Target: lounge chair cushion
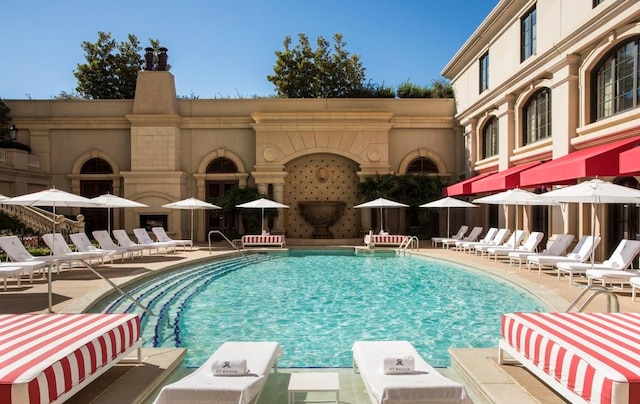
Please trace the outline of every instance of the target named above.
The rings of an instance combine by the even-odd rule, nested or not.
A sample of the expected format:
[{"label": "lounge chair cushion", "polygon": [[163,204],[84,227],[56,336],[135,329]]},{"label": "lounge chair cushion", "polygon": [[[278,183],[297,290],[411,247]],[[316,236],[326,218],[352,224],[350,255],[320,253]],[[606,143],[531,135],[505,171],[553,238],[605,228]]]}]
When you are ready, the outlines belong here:
[{"label": "lounge chair cushion", "polygon": [[[406,341],[357,341],[352,346],[354,364],[359,370],[372,401],[383,404],[416,403],[454,403],[463,404],[471,403],[464,386],[449,379],[442,375],[422,358],[410,342]],[[383,373],[382,365],[384,357],[405,357],[413,356],[415,360],[415,371],[410,374],[400,374],[388,375]]]},{"label": "lounge chair cushion", "polygon": [[636,355],[640,348],[640,340],[636,337],[640,332],[640,313],[510,313],[503,315],[501,349],[516,357],[520,362],[559,392],[570,397],[570,402],[594,402],[614,404],[640,402],[640,356]]},{"label": "lounge chair cushion", "polygon": [[[182,379],[163,388],[154,404],[185,403],[195,404],[202,403],[221,403],[248,404],[260,394],[271,368],[276,364],[276,359],[284,354],[278,342],[227,342],[219,347],[208,360],[195,371]],[[245,358],[250,372],[246,375],[233,377],[215,376],[212,373],[212,363],[221,360],[235,360]]]},{"label": "lounge chair cushion", "polygon": [[140,345],[140,318],[133,314],[4,314],[0,318],[0,350],[4,353],[0,359],[0,402],[4,404],[63,402],[76,392]]}]

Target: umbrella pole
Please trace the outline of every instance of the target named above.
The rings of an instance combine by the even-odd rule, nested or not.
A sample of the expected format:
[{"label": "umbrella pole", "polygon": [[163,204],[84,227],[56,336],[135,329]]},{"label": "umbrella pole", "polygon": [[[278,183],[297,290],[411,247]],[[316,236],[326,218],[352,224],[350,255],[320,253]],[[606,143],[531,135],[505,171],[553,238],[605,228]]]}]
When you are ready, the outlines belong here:
[{"label": "umbrella pole", "polygon": [[261,233],[264,232],[264,208],[261,208]]},{"label": "umbrella pole", "polygon": [[380,209],[380,225],[381,229],[380,232],[382,233],[384,232],[383,227],[383,210],[381,206]]},{"label": "umbrella pole", "polygon": [[451,208],[447,207],[447,228],[446,237],[450,237],[450,209]]},{"label": "umbrella pole", "polygon": [[591,267],[592,271],[594,269],[595,253],[595,223],[598,218],[598,203],[596,202],[592,204],[592,208],[593,212],[592,217],[592,235],[593,241],[592,240],[591,262]]},{"label": "umbrella pole", "polygon": [[[56,215],[55,202],[53,205],[53,233],[52,244],[52,248],[50,252],[50,255],[54,255],[55,246],[55,242],[56,224]],[[49,285],[51,285],[51,278],[49,278]]]},{"label": "umbrella pole", "polygon": [[193,225],[194,217],[193,219],[194,213],[194,209],[190,209],[191,213],[191,220],[190,227],[191,239],[193,245]]},{"label": "umbrella pole", "polygon": [[50,263],[47,268],[48,274],[48,295],[49,313],[54,313],[53,309],[52,288],[52,273],[51,268],[52,264]]}]

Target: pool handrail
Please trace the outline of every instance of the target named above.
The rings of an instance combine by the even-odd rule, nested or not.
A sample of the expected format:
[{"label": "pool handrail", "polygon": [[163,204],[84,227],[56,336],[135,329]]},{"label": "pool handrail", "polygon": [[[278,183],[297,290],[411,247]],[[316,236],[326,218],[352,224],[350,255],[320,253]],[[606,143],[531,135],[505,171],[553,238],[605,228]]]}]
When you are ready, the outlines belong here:
[{"label": "pool handrail", "polygon": [[245,253],[239,248],[220,231],[218,230],[211,230],[208,234],[208,236],[209,254],[211,254],[211,235],[214,234],[218,234],[224,238],[230,245],[244,256],[245,256]]},{"label": "pool handrail", "polygon": [[122,295],[129,299],[139,308],[151,316],[156,316],[149,308],[144,306],[132,296],[106,277],[95,268],[83,259],[79,259],[75,257],[73,258],[61,258],[50,261],[47,268],[48,274],[48,306],[49,313],[54,313],[53,306],[53,291],[52,272],[52,268],[58,264],[63,263],[69,263],[73,262],[81,264],[105,281],[113,288],[117,290]]}]

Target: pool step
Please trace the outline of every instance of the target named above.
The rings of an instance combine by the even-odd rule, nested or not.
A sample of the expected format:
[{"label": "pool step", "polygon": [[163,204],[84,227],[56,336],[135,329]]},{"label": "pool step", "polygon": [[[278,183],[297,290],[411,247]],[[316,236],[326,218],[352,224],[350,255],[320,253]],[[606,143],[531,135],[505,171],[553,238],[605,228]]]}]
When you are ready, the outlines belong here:
[{"label": "pool step", "polygon": [[269,255],[254,255],[248,257],[239,257],[224,261],[216,261],[187,269],[174,271],[154,278],[128,289],[127,292],[137,300],[143,306],[149,308],[156,316],[152,317],[148,315],[127,298],[121,296],[103,311],[113,313],[135,313],[140,315],[143,326],[143,332],[142,339],[156,347],[161,345],[168,340],[174,340],[172,345],[179,346],[180,342],[180,330],[179,326],[180,314],[191,298],[201,289],[222,276],[252,264],[270,259]]}]

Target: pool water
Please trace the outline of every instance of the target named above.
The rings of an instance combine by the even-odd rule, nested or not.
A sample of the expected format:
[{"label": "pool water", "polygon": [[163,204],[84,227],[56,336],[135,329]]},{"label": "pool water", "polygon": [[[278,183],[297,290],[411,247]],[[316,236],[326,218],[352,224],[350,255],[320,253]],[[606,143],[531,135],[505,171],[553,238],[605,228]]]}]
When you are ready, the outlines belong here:
[{"label": "pool water", "polygon": [[[450,366],[450,359],[447,350],[453,347],[495,347],[499,339],[501,315],[506,312],[523,311],[544,311],[543,305],[522,290],[496,279],[465,268],[428,259],[394,256],[293,250],[288,254],[263,254],[196,266],[190,270],[181,269],[154,281],[153,285],[139,285],[131,289],[133,296],[148,297],[146,302],[158,317],[143,316],[143,337],[147,346],[180,346],[188,349],[185,364],[189,367],[198,367],[226,340],[246,341],[269,340],[278,341],[286,353],[279,361],[280,367],[348,367],[352,365],[351,345],[358,340],[407,340],[412,342],[427,362],[437,367]],[[118,298],[116,302],[104,302],[102,306],[113,312],[137,312],[137,308],[124,300]]]}]

